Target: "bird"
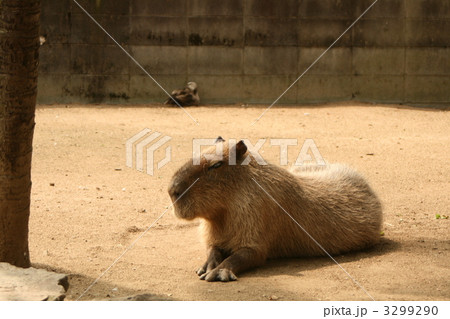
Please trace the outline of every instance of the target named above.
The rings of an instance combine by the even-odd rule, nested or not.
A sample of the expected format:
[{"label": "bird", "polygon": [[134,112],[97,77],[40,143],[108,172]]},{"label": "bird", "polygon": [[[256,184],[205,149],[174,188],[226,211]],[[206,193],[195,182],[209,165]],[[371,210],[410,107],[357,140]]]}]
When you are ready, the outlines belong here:
[{"label": "bird", "polygon": [[175,90],[171,93],[169,98],[163,104],[173,105],[177,105],[177,103],[181,106],[198,106],[200,101],[198,93],[197,84],[194,82],[188,82],[186,86],[182,89]]}]

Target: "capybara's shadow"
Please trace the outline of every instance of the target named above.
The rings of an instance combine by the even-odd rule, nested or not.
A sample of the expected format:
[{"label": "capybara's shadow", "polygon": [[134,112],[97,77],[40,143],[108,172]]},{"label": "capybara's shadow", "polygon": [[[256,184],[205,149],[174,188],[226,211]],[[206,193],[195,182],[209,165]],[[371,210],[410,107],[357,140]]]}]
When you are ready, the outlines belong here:
[{"label": "capybara's shadow", "polygon": [[[33,267],[63,274],[68,274],[66,281],[60,283],[66,291],[65,296],[65,300],[84,300],[121,301],[165,301],[176,300],[176,299],[163,295],[154,294],[138,289],[131,289],[127,287],[101,280],[97,281],[92,287],[90,285],[97,279],[80,274],[72,274],[69,270],[59,267],[55,267],[50,265],[38,263],[32,263],[32,267]],[[92,288],[87,291],[88,287]]]},{"label": "capybara's shadow", "polygon": [[[326,255],[321,257],[284,258],[276,259],[269,259],[263,266],[250,270],[242,275],[252,277],[268,277],[281,274],[288,274],[294,276],[302,276],[303,272],[329,266],[336,263]],[[365,250],[352,252],[342,255],[332,256],[339,264],[343,264],[360,260],[366,258],[380,256],[400,249],[401,244],[392,240],[383,237],[380,242],[374,246]]]}]

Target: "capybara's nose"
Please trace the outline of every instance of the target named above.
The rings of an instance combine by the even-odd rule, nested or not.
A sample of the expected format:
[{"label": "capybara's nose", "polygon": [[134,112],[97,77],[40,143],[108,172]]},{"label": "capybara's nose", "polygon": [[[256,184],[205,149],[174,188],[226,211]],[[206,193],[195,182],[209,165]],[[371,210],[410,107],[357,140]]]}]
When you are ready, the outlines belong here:
[{"label": "capybara's nose", "polygon": [[168,191],[169,195],[171,198],[173,202],[174,202],[178,199],[181,194],[181,193],[177,184],[175,183],[174,183],[169,187]]}]

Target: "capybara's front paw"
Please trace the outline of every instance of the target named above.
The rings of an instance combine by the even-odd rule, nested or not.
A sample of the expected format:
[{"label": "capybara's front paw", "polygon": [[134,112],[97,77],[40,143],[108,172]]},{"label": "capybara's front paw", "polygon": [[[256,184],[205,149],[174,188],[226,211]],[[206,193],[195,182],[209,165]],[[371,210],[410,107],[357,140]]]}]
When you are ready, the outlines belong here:
[{"label": "capybara's front paw", "polygon": [[220,261],[213,259],[214,260],[210,260],[206,261],[206,263],[196,271],[197,275],[200,276],[206,273],[208,273],[214,269],[219,265]]},{"label": "capybara's front paw", "polygon": [[216,268],[208,272],[202,274],[200,277],[201,280],[205,280],[209,282],[216,281],[220,281],[225,282],[238,280],[235,274],[230,270],[225,268],[219,269],[220,268]]},{"label": "capybara's front paw", "polygon": [[197,275],[200,276],[206,273],[206,267],[204,266],[201,267],[196,270]]}]

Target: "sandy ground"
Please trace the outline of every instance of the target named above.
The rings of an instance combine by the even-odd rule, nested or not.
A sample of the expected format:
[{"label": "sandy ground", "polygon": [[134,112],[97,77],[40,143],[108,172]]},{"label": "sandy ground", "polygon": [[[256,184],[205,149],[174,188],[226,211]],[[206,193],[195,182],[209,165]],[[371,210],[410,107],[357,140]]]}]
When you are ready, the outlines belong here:
[{"label": "sandy ground", "polygon": [[[261,138],[298,138],[300,145],[290,147],[289,162],[294,162],[305,138],[312,138],[326,161],[348,163],[364,174],[379,195],[384,205],[384,237],[381,244],[371,250],[336,257],[337,261],[377,300],[450,300],[450,219],[437,219],[435,215],[450,216],[450,115],[448,111],[414,109],[396,106],[340,105],[316,107],[279,107],[271,109],[255,126],[250,125],[263,111],[265,107],[221,106],[189,108],[188,112],[199,121],[197,126],[181,109],[156,106],[134,108],[63,106],[37,108],[32,178],[33,182],[30,227],[30,251],[33,265],[71,274],[67,300],[76,300],[104,270],[109,269],[81,299],[104,299],[146,293],[156,294],[158,298],[189,300],[368,300],[369,296],[360,288],[329,258],[291,259],[269,261],[265,266],[241,275],[235,283],[210,283],[199,280],[194,270],[204,262],[205,254],[197,229],[198,222],[178,221],[170,209],[145,235],[145,230],[172,204],[166,190],[173,172],[192,155],[192,138],[247,138],[255,142]],[[146,127],[172,137],[172,162],[150,175],[125,166],[125,141]],[[271,147],[268,139],[260,152],[266,160],[277,163],[279,159],[279,148]],[[112,263],[140,236],[135,245],[110,268]],[[160,159],[164,157],[164,147],[154,155]]]}]

